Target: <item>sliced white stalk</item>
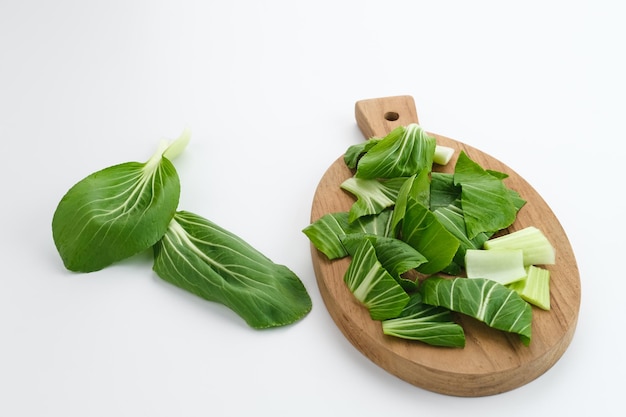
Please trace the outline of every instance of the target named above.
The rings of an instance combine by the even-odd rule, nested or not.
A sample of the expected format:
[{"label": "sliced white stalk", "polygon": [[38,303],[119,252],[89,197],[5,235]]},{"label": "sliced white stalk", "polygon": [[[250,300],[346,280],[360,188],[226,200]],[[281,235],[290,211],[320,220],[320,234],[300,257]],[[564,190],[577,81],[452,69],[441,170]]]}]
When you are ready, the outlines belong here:
[{"label": "sliced white stalk", "polygon": [[466,273],[468,278],[484,278],[492,280],[504,285],[526,278],[526,272],[523,262],[523,252],[520,250],[506,250],[490,251],[478,249],[467,249],[465,257],[465,261]]},{"label": "sliced white stalk", "polygon": [[436,145],[433,160],[433,162],[439,165],[447,165],[450,161],[455,152],[453,148],[448,147],[439,145]]},{"label": "sliced white stalk", "polygon": [[519,249],[523,251],[524,255],[524,266],[535,265],[551,265],[555,263],[555,249],[544,234],[536,227],[530,226],[512,233],[488,240],[483,247],[488,250],[508,250]]}]

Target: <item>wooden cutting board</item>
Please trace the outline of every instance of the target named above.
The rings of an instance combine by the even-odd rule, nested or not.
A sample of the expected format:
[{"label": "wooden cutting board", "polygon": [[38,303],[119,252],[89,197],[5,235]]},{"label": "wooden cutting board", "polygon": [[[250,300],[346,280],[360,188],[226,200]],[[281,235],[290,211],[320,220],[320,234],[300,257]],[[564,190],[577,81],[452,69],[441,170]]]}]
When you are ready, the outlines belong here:
[{"label": "wooden cutting board", "polygon": [[[466,332],[466,345],[463,349],[434,347],[425,344],[383,335],[380,322],[371,319],[367,310],[356,300],[343,281],[350,258],[331,261],[312,245],[312,258],[317,281],[323,299],[330,314],[347,339],[363,354],[385,370],[414,385],[431,391],[454,396],[474,397],[492,395],[515,389],[539,377],[556,363],[570,344],[576,328],[581,294],[579,274],[575,257],[565,232],[555,215],[535,189],[508,166],[483,152],[456,140],[430,133],[437,138],[437,144],[454,148],[456,152],[451,162],[443,167],[436,167],[435,171],[452,172],[458,155],[461,150],[483,167],[507,173],[506,185],[520,193],[527,203],[521,210],[515,223],[509,228],[509,232],[532,226],[540,228],[556,248],[556,264],[547,267],[551,274],[551,311],[544,311],[533,307],[532,341],[528,347],[520,342],[518,335],[494,330],[468,316],[456,316]],[[412,96],[397,96],[357,101],[355,108],[357,124],[366,138],[382,137],[396,127],[419,122]],[[312,206],[311,223],[325,214],[349,210],[354,200],[352,195],[340,189],[340,184],[354,174],[346,166],[341,155],[327,170],[317,187]]]}]

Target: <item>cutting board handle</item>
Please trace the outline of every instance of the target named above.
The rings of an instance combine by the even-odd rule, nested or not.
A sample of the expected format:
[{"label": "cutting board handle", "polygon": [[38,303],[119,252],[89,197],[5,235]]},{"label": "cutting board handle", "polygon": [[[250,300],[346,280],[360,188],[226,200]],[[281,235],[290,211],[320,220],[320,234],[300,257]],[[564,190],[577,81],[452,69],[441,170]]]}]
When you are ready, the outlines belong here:
[{"label": "cutting board handle", "polygon": [[412,96],[406,95],[401,96],[395,96],[362,100],[356,102],[355,107],[355,116],[358,125],[365,138],[379,137],[383,137],[396,127],[405,126],[411,123],[418,123],[418,118],[414,100]]}]

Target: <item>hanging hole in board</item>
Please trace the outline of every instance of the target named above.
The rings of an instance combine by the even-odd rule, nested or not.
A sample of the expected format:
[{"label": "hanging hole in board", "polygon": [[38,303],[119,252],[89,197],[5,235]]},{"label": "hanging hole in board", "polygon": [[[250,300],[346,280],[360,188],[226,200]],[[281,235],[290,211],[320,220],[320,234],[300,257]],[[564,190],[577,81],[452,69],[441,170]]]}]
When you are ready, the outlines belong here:
[{"label": "hanging hole in board", "polygon": [[394,121],[398,120],[400,116],[399,115],[397,112],[386,112],[384,115],[385,120],[390,121]]}]

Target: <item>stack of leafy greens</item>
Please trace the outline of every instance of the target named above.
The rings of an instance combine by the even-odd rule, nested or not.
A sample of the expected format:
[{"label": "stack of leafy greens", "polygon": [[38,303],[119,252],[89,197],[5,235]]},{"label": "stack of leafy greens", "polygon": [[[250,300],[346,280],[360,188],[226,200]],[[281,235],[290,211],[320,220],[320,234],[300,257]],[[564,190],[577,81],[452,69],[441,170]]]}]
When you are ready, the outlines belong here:
[{"label": "stack of leafy greens", "polygon": [[311,309],[312,305],[309,295],[300,279],[287,267],[276,264],[234,234],[195,214],[177,210],[180,193],[179,177],[171,161],[185,148],[190,138],[190,132],[186,129],[178,139],[170,143],[163,141],[153,156],[146,163],[130,162],[109,167],[88,176],[73,186],[60,201],[53,216],[52,229],[54,242],[66,268],[78,272],[94,272],[153,247],[154,255],[154,271],[163,279],[205,299],[224,304],[245,320],[249,326],[259,329],[286,325],[302,319]]},{"label": "stack of leafy greens", "polygon": [[[530,237],[518,238],[513,234],[491,239],[496,233],[512,225],[526,200],[505,185],[506,174],[484,169],[462,152],[458,156],[453,173],[433,172],[438,146],[435,138],[430,136],[416,123],[396,128],[383,138],[374,138],[347,149],[343,159],[354,175],[341,184],[341,188],[355,195],[355,201],[348,212],[328,213],[302,230],[315,247],[331,260],[348,256],[352,258],[343,280],[357,299],[368,308],[371,318],[382,322],[382,329],[385,334],[419,341],[438,346],[461,347],[465,345],[464,331],[454,320],[452,312],[468,315],[497,329],[518,334],[524,345],[530,344],[532,309],[529,303],[543,297],[538,303],[544,308],[548,288],[545,276],[538,281],[527,277],[543,274],[527,273],[530,267],[547,272],[532,264],[553,262],[553,248],[538,229],[531,230]],[[488,274],[468,278],[464,276],[468,260],[474,270],[483,271],[503,258],[512,260],[499,268],[517,276],[502,284]],[[522,254],[534,251],[549,255],[524,262]],[[472,256],[476,252],[487,252],[495,256],[485,262]],[[502,238],[508,238],[508,242],[498,243]]]}]

